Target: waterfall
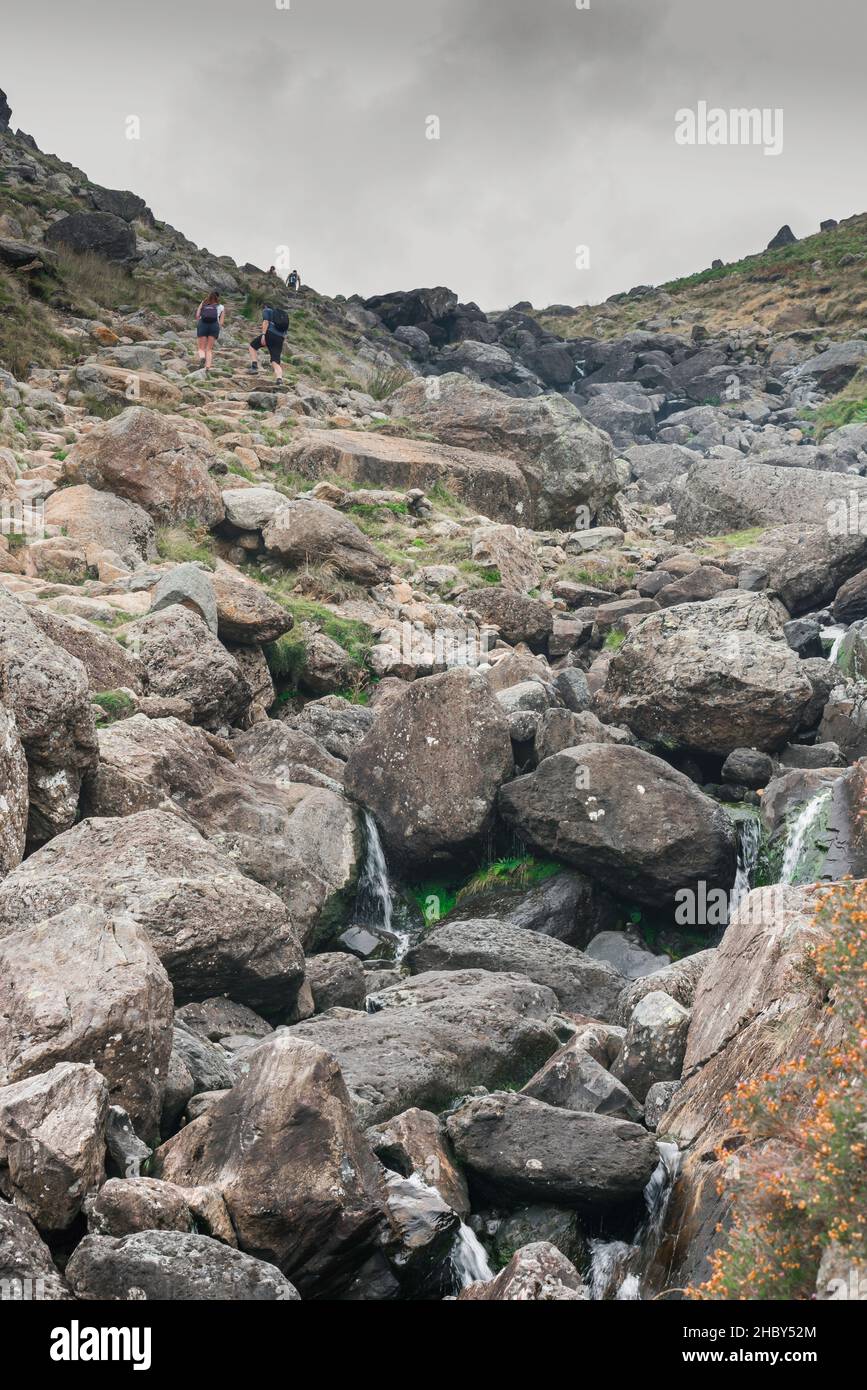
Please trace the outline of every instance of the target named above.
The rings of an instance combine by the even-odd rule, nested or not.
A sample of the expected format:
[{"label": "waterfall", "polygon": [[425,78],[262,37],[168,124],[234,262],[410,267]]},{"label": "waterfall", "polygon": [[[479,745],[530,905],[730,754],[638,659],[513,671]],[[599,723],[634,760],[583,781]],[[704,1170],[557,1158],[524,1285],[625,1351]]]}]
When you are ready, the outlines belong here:
[{"label": "waterfall", "polygon": [[489,1282],[495,1277],[484,1248],[470,1227],[462,1222],[452,1249],[451,1262],[458,1288],[465,1288],[475,1282]]},{"label": "waterfall", "polygon": [[836,665],[843,640],[846,635],[848,628],[837,625],[832,625],[821,630],[821,636],[824,641],[829,643],[829,650],[826,658],[830,664]]},{"label": "waterfall", "polygon": [[780,884],[790,884],[794,882],[809,833],[831,796],[831,788],[828,787],[816,794],[802,809],[788,831],[780,878]]},{"label": "waterfall", "polygon": [[375,819],[369,811],[365,810],[363,816],[365,847],[365,859],[358,886],[356,912],[358,920],[387,932],[391,931],[393,905],[385,856]]},{"label": "waterfall", "polygon": [[642,1277],[651,1265],[663,1235],[665,1219],[671,1195],[679,1172],[681,1156],[676,1144],[659,1142],[659,1161],[644,1190],[646,1217],[639,1227],[632,1244],[598,1239],[591,1241],[590,1290],[593,1301],[633,1301],[641,1299]]},{"label": "waterfall", "polygon": [[761,825],[758,817],[750,816],[740,821],[739,825],[736,879],[730,896],[729,919],[740,903],[751,891],[753,874],[757,865],[762,837]]}]

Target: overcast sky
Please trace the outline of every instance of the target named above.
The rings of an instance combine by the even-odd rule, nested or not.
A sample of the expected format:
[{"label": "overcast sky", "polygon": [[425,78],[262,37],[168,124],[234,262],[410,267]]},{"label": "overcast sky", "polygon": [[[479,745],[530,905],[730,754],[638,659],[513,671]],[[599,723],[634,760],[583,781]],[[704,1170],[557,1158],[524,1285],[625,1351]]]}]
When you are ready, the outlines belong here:
[{"label": "overcast sky", "polygon": [[[638,283],[656,283],[761,249],[784,221],[800,236],[818,229],[819,220],[865,211],[865,0],[593,0],[585,10],[566,0],[43,0],[4,0],[0,82],[13,106],[13,123],[105,185],[132,189],[144,196],[156,214],[214,252],[268,266],[285,243],[306,281],[328,293],[363,294],[442,283],[491,310],[527,298],[538,304],[595,302]],[[675,112],[702,102],[720,108],[783,108],[785,145],[777,158],[756,146],[681,146],[675,142]],[[126,139],[128,116],[140,119],[141,139]],[[576,268],[576,247],[589,247],[590,269]],[[431,116],[439,118],[440,139],[425,138]]]}]

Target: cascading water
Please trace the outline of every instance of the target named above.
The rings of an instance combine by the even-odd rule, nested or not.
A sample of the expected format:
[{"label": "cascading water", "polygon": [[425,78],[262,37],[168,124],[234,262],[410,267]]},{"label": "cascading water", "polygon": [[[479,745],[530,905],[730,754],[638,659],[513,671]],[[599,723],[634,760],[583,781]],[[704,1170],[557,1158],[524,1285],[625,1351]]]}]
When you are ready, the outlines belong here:
[{"label": "cascading water", "polygon": [[451,1262],[458,1288],[463,1289],[476,1282],[488,1282],[495,1277],[484,1248],[471,1228],[462,1222],[455,1239],[451,1255]]},{"label": "cascading water", "polygon": [[757,817],[749,816],[741,820],[739,826],[736,876],[730,899],[730,915],[751,890],[753,877],[758,861],[762,837],[761,823]]},{"label": "cascading water", "polygon": [[365,852],[364,862],[358,885],[355,908],[355,920],[394,942],[393,955],[394,960],[402,960],[409,946],[409,936],[394,925],[394,906],[385,854],[375,820],[371,813],[365,810],[362,817],[364,830]]},{"label": "cascading water", "polygon": [[783,884],[793,884],[806,846],[808,835],[831,797],[831,788],[825,788],[814,796],[803,808],[792,824],[788,832],[779,881]]},{"label": "cascading water", "polygon": [[371,813],[364,810],[363,819],[366,852],[362,873],[359,880],[356,913],[358,919],[390,933],[393,914],[393,907],[386,860],[376,823]]},{"label": "cascading water", "polygon": [[590,1281],[591,1299],[595,1301],[634,1301],[642,1298],[642,1279],[652,1263],[661,1242],[668,1205],[680,1169],[680,1153],[676,1144],[659,1142],[659,1161],[644,1190],[646,1215],[631,1245],[621,1241],[592,1240],[590,1248],[591,1254]]}]

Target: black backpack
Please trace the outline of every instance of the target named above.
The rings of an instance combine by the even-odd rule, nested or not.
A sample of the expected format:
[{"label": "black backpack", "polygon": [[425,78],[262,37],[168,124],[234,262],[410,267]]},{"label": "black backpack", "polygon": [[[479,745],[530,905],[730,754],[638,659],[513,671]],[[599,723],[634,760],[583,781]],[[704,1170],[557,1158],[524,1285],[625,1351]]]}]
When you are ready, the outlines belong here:
[{"label": "black backpack", "polygon": [[276,307],[271,310],[271,326],[278,334],[285,335],[288,330],[289,324],[289,316],[285,309]]},{"label": "black backpack", "polygon": [[219,315],[218,306],[213,304],[205,304],[201,310],[200,316],[201,320],[210,323],[217,322]]}]

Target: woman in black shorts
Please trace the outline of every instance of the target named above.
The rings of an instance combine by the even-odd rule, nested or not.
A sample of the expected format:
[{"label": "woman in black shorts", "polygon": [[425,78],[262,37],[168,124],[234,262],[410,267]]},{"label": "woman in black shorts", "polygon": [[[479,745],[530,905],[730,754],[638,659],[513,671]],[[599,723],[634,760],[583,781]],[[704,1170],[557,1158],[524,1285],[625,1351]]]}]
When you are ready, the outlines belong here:
[{"label": "woman in black shorts", "polygon": [[199,306],[196,314],[198,355],[199,361],[198,367],[207,371],[211,368],[214,346],[224,322],[225,308],[220,302],[217,291],[211,291]]},{"label": "woman in black shorts", "polygon": [[268,350],[272,368],[277,381],[283,381],[283,371],[281,363],[282,353],[288,329],[288,315],[284,309],[264,306],[261,332],[250,340],[249,350],[250,360],[249,371],[254,374],[258,373],[257,353],[262,347]]}]

